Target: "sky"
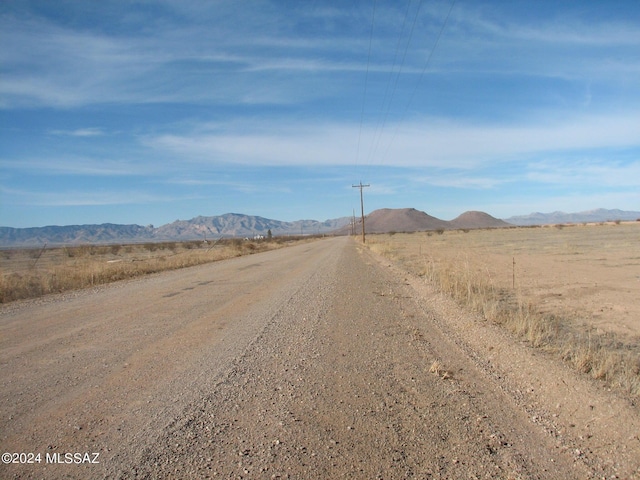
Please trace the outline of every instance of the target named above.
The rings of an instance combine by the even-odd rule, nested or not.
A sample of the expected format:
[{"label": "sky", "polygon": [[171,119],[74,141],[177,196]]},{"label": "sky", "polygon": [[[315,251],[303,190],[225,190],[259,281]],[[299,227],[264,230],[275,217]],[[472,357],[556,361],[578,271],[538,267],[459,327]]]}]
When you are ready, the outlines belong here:
[{"label": "sky", "polygon": [[110,223],[154,225],[233,212],[287,221],[345,217],[360,212],[360,181],[363,187],[365,214],[379,208],[415,208],[447,221],[468,210],[481,210],[501,219],[533,212],[575,212],[598,208],[640,209],[640,5],[639,1],[325,0],[160,0],[156,1],[4,0],[0,1],[0,225],[14,227]]}]

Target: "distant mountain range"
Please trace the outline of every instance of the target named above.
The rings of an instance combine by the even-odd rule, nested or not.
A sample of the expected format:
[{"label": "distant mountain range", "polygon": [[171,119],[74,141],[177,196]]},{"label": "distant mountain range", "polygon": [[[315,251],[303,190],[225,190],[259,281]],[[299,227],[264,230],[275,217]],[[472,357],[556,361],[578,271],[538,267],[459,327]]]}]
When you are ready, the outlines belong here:
[{"label": "distant mountain range", "polygon": [[515,216],[505,219],[505,221],[514,225],[523,226],[571,223],[585,223],[613,221],[619,220],[626,221],[634,221],[640,218],[640,212],[636,211],[625,211],[617,209],[597,209],[574,213],[567,213],[558,211],[549,213],[543,213],[535,212],[528,215],[519,216]]},{"label": "distant mountain range", "polygon": [[[229,213],[219,216],[201,216],[188,220],[179,220],[156,228],[152,226],[110,224],[92,225],[54,226],[27,228],[0,227],[0,247],[23,247],[49,245],[98,244],[198,240],[211,240],[223,237],[252,237],[256,235],[267,236],[269,229],[274,236],[319,234],[323,233],[350,234],[352,218],[344,217],[321,222],[314,220],[303,220],[287,222],[240,214]],[[450,221],[442,220],[412,208],[399,209],[382,209],[371,212],[364,221],[367,233],[403,232],[448,229],[496,228],[516,225],[523,226],[547,224],[597,222],[619,220],[636,220],[640,218],[640,212],[600,209],[577,213],[537,213],[500,220],[484,212],[469,211]],[[360,231],[360,219],[356,218],[356,230]]]},{"label": "distant mountain range", "polygon": [[291,222],[278,221],[257,216],[230,213],[219,216],[206,217],[201,216],[188,220],[180,220],[155,228],[151,226],[110,224],[90,225],[54,226],[24,228],[0,227],[0,247],[19,246],[23,247],[49,245],[128,243],[216,239],[222,237],[252,237],[256,235],[267,236],[269,229],[273,235],[301,235],[327,233],[337,230],[351,221],[349,217],[328,220],[321,222],[314,220],[302,220]]},{"label": "distant mountain range", "polygon": [[304,235],[326,233],[334,231],[350,222],[350,218],[346,217],[328,220],[321,222],[314,220],[300,220],[292,222],[287,222],[240,214],[229,213],[223,215],[210,217],[200,216],[184,221],[179,220],[154,229],[154,237],[160,239],[182,240],[227,237],[244,237],[258,235],[266,236],[270,229],[273,236],[284,235]]}]

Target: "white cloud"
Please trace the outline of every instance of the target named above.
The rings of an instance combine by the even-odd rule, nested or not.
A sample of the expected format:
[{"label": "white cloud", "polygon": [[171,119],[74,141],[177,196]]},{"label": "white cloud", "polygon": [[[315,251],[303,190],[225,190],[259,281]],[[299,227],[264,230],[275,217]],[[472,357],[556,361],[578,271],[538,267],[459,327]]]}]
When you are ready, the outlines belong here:
[{"label": "white cloud", "polygon": [[[243,6],[241,16],[236,4],[216,2],[210,6],[165,2],[169,9],[166,15],[146,18],[140,11],[126,15],[120,11],[123,27],[116,32],[106,33],[98,29],[63,27],[41,18],[4,15],[0,20],[4,48],[0,50],[0,61],[4,68],[0,81],[0,107],[43,106],[69,107],[105,103],[155,103],[168,102],[241,104],[292,104],[330,94],[330,89],[337,88],[342,74],[390,72],[404,11],[393,4],[381,4],[378,11],[371,62],[366,61],[370,15],[369,8],[350,6],[337,9],[320,5],[312,12],[307,8],[296,9],[293,16],[285,9],[259,2]],[[584,23],[572,20],[549,19],[536,23],[526,19],[513,20],[499,11],[492,16],[469,5],[457,5],[431,65],[439,75],[458,75],[464,72],[539,75],[566,78],[606,78],[611,81],[637,81],[640,72],[636,53],[640,38],[636,25],[622,21]],[[440,5],[423,6],[419,23],[422,30],[414,34],[402,72],[413,75],[421,73],[447,9]],[[306,82],[320,74],[330,75],[335,85],[325,82],[322,89],[310,88]],[[314,22],[315,29],[303,33],[298,22]],[[342,89],[353,88],[352,79],[343,79]],[[574,48],[587,46],[576,56]]]},{"label": "white cloud", "polygon": [[91,127],[89,128],[85,128],[73,130],[50,130],[49,133],[53,135],[58,135],[78,137],[88,137],[101,136],[106,134],[101,128]]},{"label": "white cloud", "polygon": [[613,161],[605,159],[584,159],[578,160],[563,158],[552,160],[545,160],[529,165],[526,177],[529,181],[550,184],[559,184],[565,186],[574,186],[596,185],[602,188],[609,187],[637,187],[640,176],[640,152],[634,161],[624,164],[618,161]]},{"label": "white cloud", "polygon": [[163,183],[169,185],[175,185],[187,187],[203,187],[212,186],[219,187],[226,190],[240,192],[244,194],[265,193],[290,193],[291,189],[287,186],[268,184],[261,182],[245,182],[230,180],[220,180],[209,178],[172,178],[166,179]]},{"label": "white cloud", "polygon": [[424,184],[439,187],[448,187],[460,189],[492,189],[502,184],[512,181],[512,179],[506,179],[499,176],[494,177],[474,175],[452,174],[440,172],[432,176],[412,177],[407,180],[417,184]]},{"label": "white cloud", "polygon": [[197,199],[202,197],[196,195],[168,195],[144,192],[139,190],[116,191],[112,190],[98,191],[86,191],[79,189],[71,189],[64,191],[51,191],[16,189],[0,187],[2,193],[12,198],[11,205],[59,207],[84,206],[125,205],[138,204],[165,203],[188,199]]},{"label": "white cloud", "polygon": [[528,156],[554,152],[615,148],[640,148],[640,126],[635,115],[586,116],[535,124],[507,125],[473,125],[449,120],[427,119],[423,121],[388,126],[376,152],[368,159],[367,155],[377,138],[375,129],[365,126],[362,131],[350,124],[325,124],[301,126],[275,122],[252,130],[250,126],[245,126],[242,132],[208,132],[197,129],[192,133],[163,135],[144,138],[145,144],[159,151],[168,152],[194,162],[274,166],[343,165],[347,166],[356,164],[357,139],[361,138],[361,165],[408,167],[432,167],[470,169],[497,162],[520,161]]},{"label": "white cloud", "polygon": [[36,172],[40,174],[62,175],[111,176],[129,176],[148,175],[154,173],[153,165],[147,165],[143,162],[134,163],[130,161],[87,157],[81,157],[70,155],[65,157],[52,156],[40,158],[26,158],[20,159],[0,158],[0,166],[6,171]]}]

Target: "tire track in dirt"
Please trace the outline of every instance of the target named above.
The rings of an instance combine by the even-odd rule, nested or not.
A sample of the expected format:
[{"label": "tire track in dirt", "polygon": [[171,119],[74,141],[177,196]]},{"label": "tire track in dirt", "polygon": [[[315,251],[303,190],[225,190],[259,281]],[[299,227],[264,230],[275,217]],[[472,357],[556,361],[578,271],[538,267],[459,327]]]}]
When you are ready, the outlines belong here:
[{"label": "tire track in dirt", "polygon": [[264,328],[280,305],[290,297],[333,249],[333,244],[328,241],[307,244],[110,285],[96,289],[4,306],[0,311],[0,360],[3,389],[1,393],[0,441],[4,452],[39,452],[44,459],[45,453],[100,452],[100,465],[0,465],[0,478],[88,478],[112,477],[111,470],[134,464],[136,455],[196,398],[202,398]]},{"label": "tire track in dirt", "polygon": [[[260,337],[238,360],[225,380],[170,425],[157,443],[149,447],[134,467],[119,473],[125,478],[179,477],[184,478],[443,478],[589,478],[586,468],[554,449],[551,440],[528,422],[525,415],[487,381],[464,354],[447,340],[412,299],[413,292],[404,281],[384,271],[371,257],[350,243],[342,247],[338,261],[326,262],[278,312]],[[429,372],[433,359],[440,359],[448,370],[449,379]]]}]

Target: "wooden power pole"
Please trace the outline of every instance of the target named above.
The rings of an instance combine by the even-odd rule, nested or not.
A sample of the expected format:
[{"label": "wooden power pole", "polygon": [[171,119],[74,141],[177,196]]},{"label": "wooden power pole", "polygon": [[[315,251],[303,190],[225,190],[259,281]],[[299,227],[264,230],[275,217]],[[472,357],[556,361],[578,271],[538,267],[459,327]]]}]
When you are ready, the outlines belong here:
[{"label": "wooden power pole", "polygon": [[360,188],[361,208],[362,230],[362,238],[364,244],[365,242],[365,219],[364,215],[363,198],[363,188],[371,186],[369,184],[363,185],[361,181],[358,185],[352,185],[353,188]]}]

